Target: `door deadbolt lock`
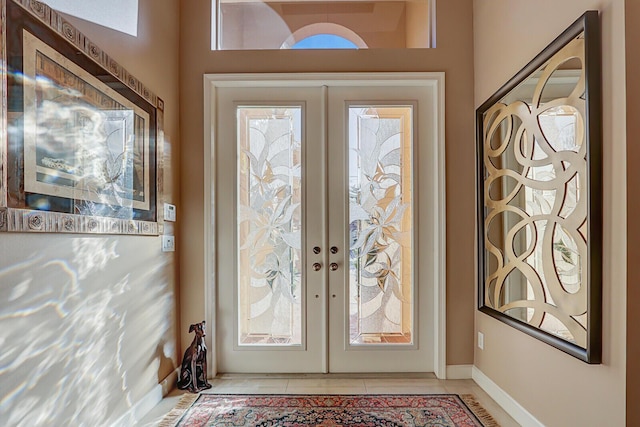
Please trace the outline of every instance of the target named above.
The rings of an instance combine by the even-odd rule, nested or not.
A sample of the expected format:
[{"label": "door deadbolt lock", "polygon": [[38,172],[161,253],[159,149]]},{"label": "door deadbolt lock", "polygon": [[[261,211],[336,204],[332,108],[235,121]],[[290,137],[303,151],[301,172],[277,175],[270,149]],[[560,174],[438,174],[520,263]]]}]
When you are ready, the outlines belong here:
[{"label": "door deadbolt lock", "polygon": [[330,252],[333,254],[337,254],[339,250],[338,249],[336,246],[332,246],[330,249]]},{"label": "door deadbolt lock", "polygon": [[313,246],[313,253],[315,254],[319,254],[321,252],[321,248],[319,246],[315,246],[314,248]]}]

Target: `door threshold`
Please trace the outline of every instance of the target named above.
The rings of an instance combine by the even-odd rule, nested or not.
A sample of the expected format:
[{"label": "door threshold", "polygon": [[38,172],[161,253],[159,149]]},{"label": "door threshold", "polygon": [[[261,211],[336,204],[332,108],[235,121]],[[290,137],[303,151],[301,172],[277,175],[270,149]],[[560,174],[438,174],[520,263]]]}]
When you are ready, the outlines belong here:
[{"label": "door threshold", "polygon": [[369,379],[373,378],[378,379],[437,379],[436,375],[431,372],[401,373],[390,373],[371,372],[367,373],[220,373],[214,378],[221,379]]}]

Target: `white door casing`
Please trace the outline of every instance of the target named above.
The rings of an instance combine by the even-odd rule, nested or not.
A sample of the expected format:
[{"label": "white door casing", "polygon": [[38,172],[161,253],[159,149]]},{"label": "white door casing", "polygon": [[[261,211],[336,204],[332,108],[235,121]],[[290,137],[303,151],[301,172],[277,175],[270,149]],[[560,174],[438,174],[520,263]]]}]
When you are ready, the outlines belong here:
[{"label": "white door casing", "polygon": [[[224,348],[235,347],[234,356],[220,356],[251,367],[252,372],[365,372],[434,371],[440,379],[445,376],[444,194],[444,77],[442,73],[402,73],[366,74],[355,73],[334,75],[205,75],[205,208],[205,236],[209,236],[205,250],[206,288],[205,310],[210,326],[209,341],[210,375],[215,375],[218,366],[227,371],[236,370],[223,360],[217,360],[216,343],[224,343]],[[221,156],[233,157],[231,144],[222,141],[235,141],[233,119],[219,107],[233,105],[261,105],[270,103],[292,105],[298,102],[307,117],[319,117],[304,124],[305,195],[303,213],[308,226],[303,238],[303,276],[307,283],[303,296],[303,319],[313,319],[304,324],[302,346],[281,351],[239,348],[228,326],[215,328],[229,305],[229,296],[219,285],[235,280],[217,266],[235,265],[234,250],[228,250],[230,235],[228,226],[216,228],[217,217],[235,217],[232,191],[236,185],[213,185],[216,175],[235,176],[234,161],[221,161]],[[344,227],[327,227],[328,223],[344,223],[348,215],[348,202],[344,192],[326,190],[345,186],[344,166],[349,159],[345,148],[347,106],[370,103],[406,105],[412,99],[417,100],[413,107],[418,128],[413,154],[417,172],[414,209],[416,230],[415,265],[414,281],[420,284],[421,294],[416,295],[428,309],[411,313],[417,329],[411,343],[403,349],[370,346],[365,356],[362,346],[348,344],[348,321],[335,321],[338,312],[348,310],[345,294],[349,248]],[[337,244],[343,257],[329,254],[329,247]],[[322,270],[316,273],[310,267],[316,260],[322,264]],[[335,260],[342,267],[333,272],[326,268]],[[318,257],[311,251],[317,244],[323,249]],[[403,356],[407,361],[400,363],[388,363]],[[222,304],[216,300],[219,293],[226,300]],[[309,179],[310,176],[326,176],[321,179]]]}]

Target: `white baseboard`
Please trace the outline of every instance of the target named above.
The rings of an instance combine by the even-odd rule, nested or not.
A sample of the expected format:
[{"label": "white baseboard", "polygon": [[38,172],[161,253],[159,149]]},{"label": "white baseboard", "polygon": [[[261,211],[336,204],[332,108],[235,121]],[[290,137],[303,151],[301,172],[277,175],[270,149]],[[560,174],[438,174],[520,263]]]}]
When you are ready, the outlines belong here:
[{"label": "white baseboard", "polygon": [[447,365],[446,370],[446,379],[452,380],[461,379],[472,379],[472,371],[473,365]]},{"label": "white baseboard", "polygon": [[176,386],[180,370],[180,367],[176,367],[159,385],[162,387],[162,396],[163,398],[171,392]]},{"label": "white baseboard", "polygon": [[112,426],[131,426],[135,425],[163,399],[174,387],[177,382],[179,372],[179,368],[176,368],[161,382],[154,387],[137,402],[132,406],[130,410],[118,419]]},{"label": "white baseboard", "polygon": [[497,403],[516,421],[523,427],[544,427],[544,425],[538,420],[507,393],[503,390],[487,376],[476,367],[472,366],[472,379]]}]

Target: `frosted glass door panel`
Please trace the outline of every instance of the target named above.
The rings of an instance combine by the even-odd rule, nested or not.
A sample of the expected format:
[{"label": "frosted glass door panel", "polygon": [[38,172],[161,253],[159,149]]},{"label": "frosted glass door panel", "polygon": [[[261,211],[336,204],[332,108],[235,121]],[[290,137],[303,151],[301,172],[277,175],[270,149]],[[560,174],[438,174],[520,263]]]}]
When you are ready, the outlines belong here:
[{"label": "frosted glass door panel", "polygon": [[239,106],[237,110],[238,182],[237,196],[238,228],[238,337],[238,345],[302,345],[301,293],[301,107],[271,107]]},{"label": "frosted glass door panel", "polygon": [[322,296],[326,280],[325,269],[315,270],[316,263],[324,267],[326,250],[317,255],[313,248],[323,247],[324,219],[322,207],[326,205],[322,181],[323,135],[320,117],[323,110],[322,93],[318,88],[233,86],[216,88],[215,117],[217,126],[215,136],[215,175],[216,269],[217,296],[216,313],[216,364],[219,372],[270,373],[327,372],[327,364],[324,322],[326,309]]},{"label": "frosted glass door panel", "polygon": [[413,86],[345,86],[330,88],[328,92],[328,192],[329,246],[337,250],[329,255],[329,371],[334,372],[425,372],[433,369],[434,341],[433,314],[430,297],[433,293],[433,273],[432,234],[429,225],[431,200],[434,194],[430,160],[434,142],[430,100],[433,93],[429,88]]},{"label": "frosted glass door panel", "polygon": [[413,328],[412,249],[412,139],[412,106],[350,106],[349,111],[349,214],[350,250],[349,269],[350,343],[354,345],[379,344],[412,344]]}]

